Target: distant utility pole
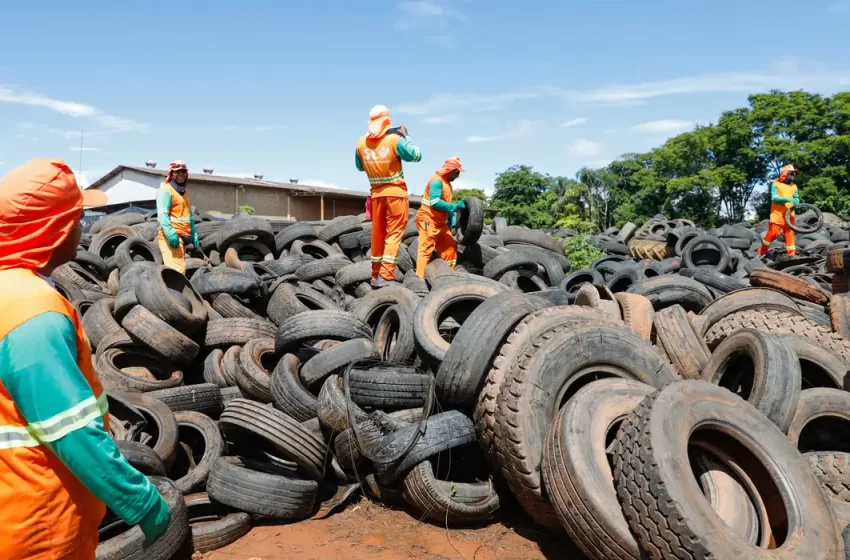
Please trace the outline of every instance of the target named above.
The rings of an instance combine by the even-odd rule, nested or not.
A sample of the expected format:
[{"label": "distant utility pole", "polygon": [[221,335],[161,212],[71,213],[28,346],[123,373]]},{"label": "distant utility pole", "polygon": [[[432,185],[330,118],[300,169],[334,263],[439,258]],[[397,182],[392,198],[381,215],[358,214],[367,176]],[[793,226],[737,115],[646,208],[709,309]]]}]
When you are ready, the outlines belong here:
[{"label": "distant utility pole", "polygon": [[80,137],[79,163],[78,168],[78,173],[81,181],[82,179],[82,170],[83,148],[83,137],[84,129],[81,128]]}]

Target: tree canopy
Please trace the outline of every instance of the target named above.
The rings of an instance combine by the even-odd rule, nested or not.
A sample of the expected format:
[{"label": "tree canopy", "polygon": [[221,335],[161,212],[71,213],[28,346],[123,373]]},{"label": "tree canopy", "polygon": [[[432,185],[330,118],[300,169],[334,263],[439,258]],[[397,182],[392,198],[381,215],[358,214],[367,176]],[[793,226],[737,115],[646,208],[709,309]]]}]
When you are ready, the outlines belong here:
[{"label": "tree canopy", "polygon": [[822,210],[850,216],[850,91],[827,97],[802,91],[774,92],[749,96],[749,106],[722,113],[716,122],[676,136],[647,153],[627,153],[603,169],[581,169],[574,178],[551,176],[524,165],[515,165],[497,176],[490,202],[509,222],[538,228],[561,227],[588,232],[631,221],[640,223],[659,213],[672,217],[690,219],[703,226],[743,221],[747,215],[748,205],[752,205],[760,218],[766,216],[769,201],[765,189],[753,196],[758,187],[767,187],[777,176],[782,165],[792,163],[802,170],[797,179],[802,201],[819,206]]}]

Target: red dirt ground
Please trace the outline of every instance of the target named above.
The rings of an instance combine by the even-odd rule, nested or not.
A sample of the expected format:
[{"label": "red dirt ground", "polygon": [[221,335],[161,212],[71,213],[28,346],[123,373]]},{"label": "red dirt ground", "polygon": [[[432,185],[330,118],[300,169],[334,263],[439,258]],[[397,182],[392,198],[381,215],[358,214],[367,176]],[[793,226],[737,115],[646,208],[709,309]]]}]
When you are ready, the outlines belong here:
[{"label": "red dirt ground", "polygon": [[532,522],[522,517],[475,530],[446,529],[414,517],[412,512],[390,509],[361,497],[342,510],[325,519],[309,520],[287,525],[256,525],[250,533],[232,545],[196,558],[207,560],[280,560],[296,558],[302,560],[406,560],[411,559],[434,560],[543,560],[547,559],[584,560],[583,556],[566,537],[560,538],[547,535]]}]

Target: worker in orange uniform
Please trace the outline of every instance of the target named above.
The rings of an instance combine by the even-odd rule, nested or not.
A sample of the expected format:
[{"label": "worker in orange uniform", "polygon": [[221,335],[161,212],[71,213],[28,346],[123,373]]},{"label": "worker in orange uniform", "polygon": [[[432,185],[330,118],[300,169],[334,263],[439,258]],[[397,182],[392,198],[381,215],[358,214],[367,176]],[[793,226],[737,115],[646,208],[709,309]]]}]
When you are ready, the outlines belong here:
[{"label": "worker in orange uniform", "polygon": [[0,179],[0,310],[0,435],[0,558],[6,560],[95,560],[99,526],[108,507],[130,525],[139,525],[149,541],[163,535],[170,523],[170,509],[151,481],[125,461],[108,432],[108,401],[92,365],[91,347],[76,309],[51,284],[49,277],[55,268],[74,259],[81,236],[80,222],[84,207],[106,204],[105,194],[95,190],[81,191],[70,168],[60,160],[34,159]]},{"label": "worker in orange uniform", "polygon": [[399,248],[409,219],[409,199],[401,161],[416,162],[421,161],[421,151],[409,137],[405,125],[393,130],[388,108],[379,104],[371,109],[367,134],[359,139],[356,149],[355,162],[357,169],[366,173],[370,181],[372,208],[372,241],[371,246],[372,286],[378,288],[391,284],[394,280]]},{"label": "worker in orange uniform", "polygon": [[[760,247],[757,252],[760,255],[765,255],[773,241],[777,238],[781,231],[784,231],[786,250],[786,255],[794,256],[796,252],[794,232],[786,225],[784,217],[787,209],[792,208],[800,203],[798,189],[794,182],[794,175],[800,171],[791,164],[781,167],[779,179],[773,183],[770,189],[771,202],[770,221],[768,229]],[[789,216],[792,224],[794,224],[795,217],[793,210]]]},{"label": "worker in orange uniform", "polygon": [[446,160],[442,166],[429,181],[422,198],[422,203],[416,215],[416,223],[419,234],[419,239],[416,272],[418,277],[424,278],[426,268],[434,251],[453,269],[456,265],[457,253],[457,243],[450,230],[455,224],[457,209],[465,208],[464,200],[454,204],[452,184],[464,170],[460,158],[453,157]]},{"label": "worker in orange uniform", "polygon": [[166,181],[158,188],[156,200],[159,228],[157,240],[165,266],[184,274],[186,269],[185,254],[186,246],[191,243],[196,248],[200,248],[200,242],[197,235],[191,209],[191,204],[186,190],[188,179],[188,168],[184,162],[178,160],[170,163]]}]

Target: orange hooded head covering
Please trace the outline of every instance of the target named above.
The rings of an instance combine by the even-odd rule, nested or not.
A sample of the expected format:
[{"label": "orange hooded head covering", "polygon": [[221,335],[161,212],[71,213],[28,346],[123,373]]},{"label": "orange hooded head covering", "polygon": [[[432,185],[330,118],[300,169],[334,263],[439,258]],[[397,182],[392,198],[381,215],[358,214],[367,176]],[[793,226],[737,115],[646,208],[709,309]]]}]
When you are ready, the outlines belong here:
[{"label": "orange hooded head covering", "polygon": [[383,105],[377,105],[370,110],[367,138],[376,139],[383,137],[391,127],[392,124],[388,108]]},{"label": "orange hooded head covering", "polygon": [[32,160],[12,171],[0,180],[0,269],[23,268],[36,270],[44,267],[49,261],[55,249],[62,244],[81,219],[83,206],[95,206],[105,204],[106,194],[97,190],[81,191],[70,167],[61,160],[42,158]]},{"label": "orange hooded head covering", "polygon": [[780,182],[784,181],[789,173],[798,173],[800,170],[796,168],[793,164],[787,164],[780,169],[780,173],[779,180]]},{"label": "orange hooded head covering", "polygon": [[440,168],[436,170],[436,173],[442,177],[443,177],[455,170],[462,172],[466,171],[462,166],[461,158],[457,157],[448,158]]},{"label": "orange hooded head covering", "polygon": [[169,163],[169,168],[166,180],[166,183],[170,183],[172,181],[174,173],[178,170],[186,170],[188,173],[188,168],[186,164],[181,160],[176,160]]}]

